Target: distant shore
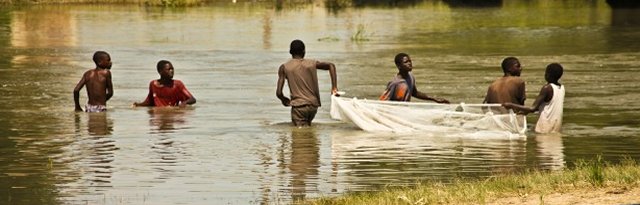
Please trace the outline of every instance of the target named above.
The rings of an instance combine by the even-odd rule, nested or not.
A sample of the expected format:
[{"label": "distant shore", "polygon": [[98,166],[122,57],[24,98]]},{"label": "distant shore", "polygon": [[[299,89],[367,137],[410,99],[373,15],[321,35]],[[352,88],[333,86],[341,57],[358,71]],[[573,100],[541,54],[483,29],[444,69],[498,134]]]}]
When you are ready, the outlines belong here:
[{"label": "distant shore", "polygon": [[0,0],[0,5],[36,5],[43,4],[47,5],[66,4],[94,4],[98,5],[105,4],[126,4],[135,5],[158,6],[172,7],[181,6],[196,6],[204,4],[204,1],[200,0],[73,0],[53,1],[43,0],[45,1],[31,0]]},{"label": "distant shore", "polygon": [[[235,0],[147,0],[0,0],[0,5],[23,5],[46,4],[125,4],[151,6],[174,7],[200,6],[215,3],[238,3],[242,2],[257,3],[268,3],[269,1]],[[391,7],[405,5],[414,5],[422,0],[406,0],[402,1],[394,0],[372,0],[368,1],[342,0],[322,0],[327,8],[338,9],[355,6],[356,7],[368,5],[387,6]],[[481,1],[475,0],[441,0],[445,3],[457,7],[499,7],[503,5],[502,1],[498,0],[485,0]],[[627,9],[632,8],[640,8],[640,1],[634,0],[606,0],[606,3],[613,8]],[[284,1],[270,1],[279,5],[286,4],[307,4],[313,2],[306,0],[288,0]]]},{"label": "distant shore", "polygon": [[598,159],[588,162],[584,161],[577,164],[575,168],[558,171],[530,171],[523,173],[507,174],[483,180],[477,180],[459,179],[447,184],[438,182],[424,182],[414,187],[396,188],[389,188],[380,192],[362,193],[352,193],[336,197],[323,197],[300,202],[302,204],[315,204],[319,205],[330,204],[456,204],[640,204],[640,165],[634,160],[628,159],[616,165],[610,165]]}]

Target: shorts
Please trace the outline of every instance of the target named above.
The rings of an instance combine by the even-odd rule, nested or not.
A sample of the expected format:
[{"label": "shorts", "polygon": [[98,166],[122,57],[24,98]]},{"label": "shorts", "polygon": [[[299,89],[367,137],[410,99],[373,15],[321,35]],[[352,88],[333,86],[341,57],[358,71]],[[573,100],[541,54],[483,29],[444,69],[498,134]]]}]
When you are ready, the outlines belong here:
[{"label": "shorts", "polygon": [[91,105],[87,104],[86,106],[85,104],[85,112],[105,112],[107,110],[106,105]]},{"label": "shorts", "polygon": [[317,113],[318,107],[311,105],[302,105],[300,106],[295,106],[291,108],[291,115],[292,121],[295,126],[310,126],[312,121]]}]

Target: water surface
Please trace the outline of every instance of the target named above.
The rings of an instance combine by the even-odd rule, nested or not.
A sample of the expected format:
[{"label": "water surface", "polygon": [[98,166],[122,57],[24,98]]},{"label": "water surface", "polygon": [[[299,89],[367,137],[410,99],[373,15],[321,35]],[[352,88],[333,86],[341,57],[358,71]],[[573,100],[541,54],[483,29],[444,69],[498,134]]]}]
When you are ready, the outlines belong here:
[{"label": "water surface", "polygon": [[[613,164],[626,156],[639,159],[640,88],[634,80],[640,72],[640,25],[636,10],[612,10],[602,1],[508,1],[497,7],[475,8],[451,6],[438,1],[397,8],[370,7],[329,10],[320,3],[297,5],[279,5],[247,3],[221,4],[195,8],[163,9],[128,6],[38,6],[0,9],[0,189],[0,203],[5,204],[263,204],[288,203],[295,199],[378,189],[385,185],[410,185],[423,179],[451,180],[455,177],[484,177],[531,168],[555,170],[570,166],[579,159],[590,159],[600,154]],[[480,103],[490,82],[501,75],[500,62],[505,56],[517,56],[524,65],[523,77],[527,84],[527,105],[531,104],[544,82],[543,69],[550,62],[559,62],[566,68],[562,81],[567,86],[563,135],[538,135],[530,133],[523,139],[483,138],[473,132],[463,133],[421,132],[409,134],[367,133],[350,124],[329,119],[329,75],[319,70],[323,104],[312,127],[301,129],[289,126],[289,109],[281,106],[274,93],[278,66],[289,58],[288,45],[292,39],[303,39],[307,45],[307,57],[335,63],[338,69],[339,88],[351,97],[376,98],[396,72],[393,62],[395,53],[406,52],[412,56],[418,87],[421,91],[456,102]],[[84,71],[93,67],[91,56],[95,50],[105,50],[112,55],[115,96],[108,102],[108,113],[73,113],[72,90]],[[145,99],[149,80],[159,78],[154,66],[161,58],[173,61],[176,79],[182,80],[199,101],[190,109],[162,109],[130,108],[131,103]],[[87,101],[84,89],[80,101]],[[530,125],[538,119],[529,116]],[[358,31],[364,35],[351,39]]]}]

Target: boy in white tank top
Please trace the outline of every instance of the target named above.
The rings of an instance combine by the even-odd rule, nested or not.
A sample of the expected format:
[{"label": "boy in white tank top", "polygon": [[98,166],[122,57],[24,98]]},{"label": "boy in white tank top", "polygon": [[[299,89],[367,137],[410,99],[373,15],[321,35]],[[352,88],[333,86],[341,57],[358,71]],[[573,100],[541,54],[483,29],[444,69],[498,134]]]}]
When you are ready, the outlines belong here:
[{"label": "boy in white tank top", "polygon": [[563,73],[563,67],[557,63],[553,63],[546,66],[545,79],[548,83],[542,87],[542,88],[532,107],[527,107],[511,103],[503,103],[503,106],[508,109],[512,109],[523,114],[527,114],[532,112],[539,111],[540,116],[535,127],[535,132],[540,133],[559,133],[561,129],[563,112],[563,108],[565,92],[564,86],[558,82]]}]

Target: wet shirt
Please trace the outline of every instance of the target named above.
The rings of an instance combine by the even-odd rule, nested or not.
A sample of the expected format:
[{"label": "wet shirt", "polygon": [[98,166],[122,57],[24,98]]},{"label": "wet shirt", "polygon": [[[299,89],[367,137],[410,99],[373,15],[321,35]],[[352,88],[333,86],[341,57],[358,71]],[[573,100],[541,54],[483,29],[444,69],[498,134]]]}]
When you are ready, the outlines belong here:
[{"label": "wet shirt", "polygon": [[292,59],[284,64],[284,71],[290,91],[291,98],[290,105],[294,107],[305,105],[312,105],[317,107],[321,106],[319,92],[317,73],[317,67],[318,61],[307,59]]},{"label": "wet shirt", "polygon": [[560,86],[555,84],[549,84],[553,89],[553,94],[552,99],[548,102],[543,104],[540,112],[540,116],[535,127],[535,131],[538,133],[558,133],[561,129],[563,112],[563,108],[565,93],[564,85]]},{"label": "wet shirt", "polygon": [[415,78],[410,71],[408,80],[403,78],[399,75],[396,75],[394,79],[389,82],[386,89],[379,99],[387,101],[410,101],[415,85]]},{"label": "wet shirt", "polygon": [[[180,102],[185,101],[192,97],[192,95],[186,88],[182,81],[178,80],[173,80],[173,86],[169,87],[163,85],[157,82],[157,80],[152,80],[149,85],[149,88],[152,95],[148,96],[145,102],[150,102],[151,105],[160,107],[163,106],[178,106]],[[151,97],[153,99],[148,99]]]}]

